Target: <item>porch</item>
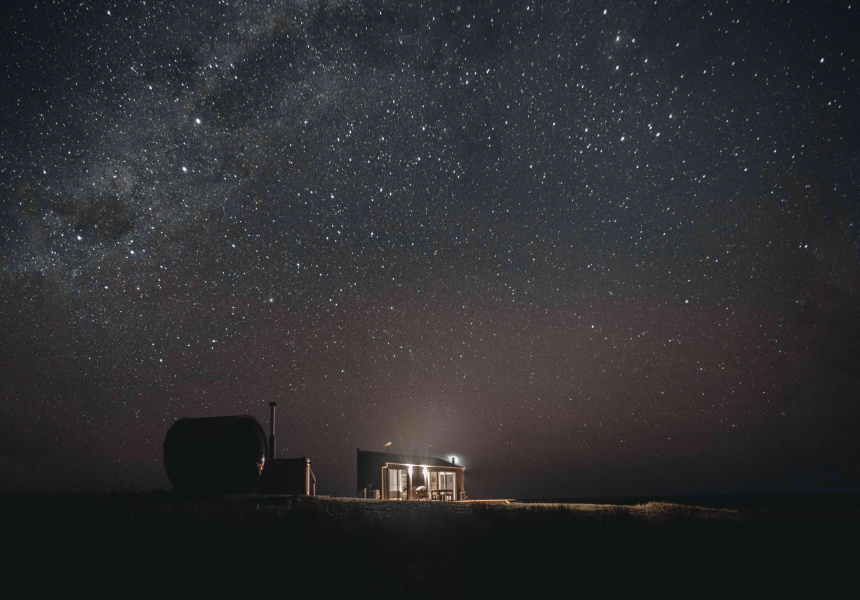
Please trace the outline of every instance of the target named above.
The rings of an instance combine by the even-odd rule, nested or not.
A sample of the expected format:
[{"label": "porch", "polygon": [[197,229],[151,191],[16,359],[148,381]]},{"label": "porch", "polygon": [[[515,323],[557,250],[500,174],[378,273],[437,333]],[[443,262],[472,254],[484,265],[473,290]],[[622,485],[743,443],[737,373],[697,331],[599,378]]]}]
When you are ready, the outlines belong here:
[{"label": "porch", "polygon": [[435,457],[381,453],[357,449],[357,485],[359,497],[390,500],[433,501],[458,501],[466,499],[464,480],[464,467],[457,465],[454,460],[448,461]]},{"label": "porch", "polygon": [[461,500],[464,495],[462,483],[462,468],[456,470],[437,466],[388,463],[382,469],[382,479],[386,484],[383,489],[382,497],[389,500],[448,501]]}]

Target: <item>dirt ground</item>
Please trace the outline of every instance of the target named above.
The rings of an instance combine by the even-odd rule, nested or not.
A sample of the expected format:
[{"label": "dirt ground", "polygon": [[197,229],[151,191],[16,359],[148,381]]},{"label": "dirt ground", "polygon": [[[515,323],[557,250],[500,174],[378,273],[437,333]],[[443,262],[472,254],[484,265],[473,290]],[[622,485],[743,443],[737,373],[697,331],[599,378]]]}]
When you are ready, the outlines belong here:
[{"label": "dirt ground", "polygon": [[451,503],[409,503],[281,496],[232,496],[212,498],[180,498],[168,493],[118,494],[0,495],[0,521],[7,560],[2,565],[5,590],[18,594],[80,591],[102,594],[276,592],[321,596],[336,593],[358,597],[437,598],[530,596],[539,593],[608,594],[655,591],[671,595],[809,593],[829,595],[858,583],[860,511],[853,509],[718,509],[666,503],[634,505]]}]

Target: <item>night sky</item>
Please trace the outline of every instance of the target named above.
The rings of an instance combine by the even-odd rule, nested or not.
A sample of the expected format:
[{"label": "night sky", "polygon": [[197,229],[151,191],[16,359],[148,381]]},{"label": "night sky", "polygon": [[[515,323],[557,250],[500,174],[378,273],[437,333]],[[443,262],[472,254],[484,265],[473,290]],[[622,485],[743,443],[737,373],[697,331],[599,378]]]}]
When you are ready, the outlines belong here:
[{"label": "night sky", "polygon": [[7,9],[0,32],[0,490],[98,490],[170,488],[161,460],[164,435],[177,418],[248,413],[268,428],[268,401],[278,401],[278,455],[310,457],[321,494],[354,495],[356,448],[455,457],[466,469],[466,492],[472,497],[565,497],[733,492],[860,491],[860,89],[857,68],[860,4],[849,2],[654,2],[386,1],[30,2]]}]

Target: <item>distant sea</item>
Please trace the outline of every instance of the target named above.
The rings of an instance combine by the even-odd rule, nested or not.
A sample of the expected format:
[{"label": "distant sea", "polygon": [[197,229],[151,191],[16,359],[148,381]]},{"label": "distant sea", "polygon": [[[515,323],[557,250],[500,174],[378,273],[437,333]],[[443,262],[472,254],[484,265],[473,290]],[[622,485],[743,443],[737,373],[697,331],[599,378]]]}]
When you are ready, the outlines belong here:
[{"label": "distant sea", "polygon": [[627,505],[644,504],[651,502],[664,502],[718,508],[739,508],[796,510],[813,509],[860,509],[860,493],[767,493],[763,494],[729,494],[650,496],[604,497],[548,498],[518,498],[516,502],[527,503],[577,503]]}]

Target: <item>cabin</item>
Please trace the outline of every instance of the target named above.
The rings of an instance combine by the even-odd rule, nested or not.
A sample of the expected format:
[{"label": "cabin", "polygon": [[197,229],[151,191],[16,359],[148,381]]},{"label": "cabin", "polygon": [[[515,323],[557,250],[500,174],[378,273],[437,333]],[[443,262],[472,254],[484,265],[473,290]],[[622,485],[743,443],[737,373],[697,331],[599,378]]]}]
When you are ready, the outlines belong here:
[{"label": "cabin", "polygon": [[454,501],[466,499],[464,483],[464,467],[456,465],[455,460],[448,461],[435,457],[394,454],[361,450],[357,448],[357,492],[359,498],[373,498],[387,500],[419,500]]},{"label": "cabin", "polygon": [[257,485],[257,492],[265,494],[290,494],[316,496],[316,479],[311,466],[311,461],[305,457],[289,459],[279,459],[271,458],[266,461],[259,481]]}]

